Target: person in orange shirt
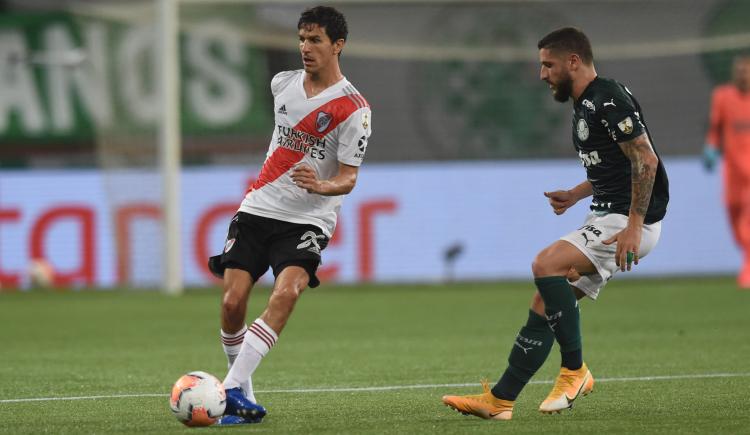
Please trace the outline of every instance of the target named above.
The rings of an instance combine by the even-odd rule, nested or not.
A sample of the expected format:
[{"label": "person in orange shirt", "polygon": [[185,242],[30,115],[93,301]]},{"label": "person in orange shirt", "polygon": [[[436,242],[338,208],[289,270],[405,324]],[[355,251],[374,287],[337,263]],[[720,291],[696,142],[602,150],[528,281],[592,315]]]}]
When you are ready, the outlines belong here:
[{"label": "person in orange shirt", "polygon": [[732,82],[718,86],[713,90],[710,115],[710,123],[704,150],[704,166],[709,172],[713,170],[720,155],[723,155],[724,200],[726,205],[734,237],[744,254],[743,265],[738,277],[739,288],[750,289],[750,54],[735,57]]}]

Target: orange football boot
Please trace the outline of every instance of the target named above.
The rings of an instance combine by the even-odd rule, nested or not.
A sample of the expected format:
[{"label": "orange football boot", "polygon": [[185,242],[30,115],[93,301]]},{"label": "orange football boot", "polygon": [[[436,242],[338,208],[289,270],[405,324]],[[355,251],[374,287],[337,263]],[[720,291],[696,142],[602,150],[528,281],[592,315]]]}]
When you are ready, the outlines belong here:
[{"label": "orange football boot", "polygon": [[575,400],[581,395],[585,396],[593,391],[594,379],[585,363],[577,370],[572,370],[562,367],[551,392],[541,404],[539,408],[540,412],[548,414],[571,408]]},{"label": "orange football boot", "polygon": [[475,395],[453,396],[447,395],[442,398],[444,404],[465,415],[471,414],[484,419],[511,420],[514,403],[515,402],[496,398],[491,392],[487,381],[482,381],[483,393]]}]

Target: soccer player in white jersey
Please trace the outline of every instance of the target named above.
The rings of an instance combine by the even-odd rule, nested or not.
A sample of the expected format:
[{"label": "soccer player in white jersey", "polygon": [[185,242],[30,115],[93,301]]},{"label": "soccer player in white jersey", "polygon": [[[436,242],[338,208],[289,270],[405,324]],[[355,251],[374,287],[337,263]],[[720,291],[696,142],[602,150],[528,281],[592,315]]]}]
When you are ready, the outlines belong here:
[{"label": "soccer player in white jersey", "polygon": [[[265,416],[267,410],[258,404],[253,393],[251,377],[264,356],[271,350],[287,322],[297,300],[306,287],[318,287],[316,272],[321,260],[321,252],[333,235],[342,198],[354,188],[371,131],[371,112],[367,101],[342,74],[338,61],[348,34],[345,17],[334,8],[319,6],[303,11],[298,23],[299,45],[304,69],[279,73],[270,81],[274,101],[275,126],[266,159],[256,181],[251,185],[230,225],[223,253],[209,259],[209,269],[222,280],[224,288],[221,313],[221,338],[230,368],[224,382],[227,394],[226,412],[220,424],[257,423]],[[264,312],[248,326],[245,319],[248,300],[252,287],[270,267],[275,277],[274,287]]]}]

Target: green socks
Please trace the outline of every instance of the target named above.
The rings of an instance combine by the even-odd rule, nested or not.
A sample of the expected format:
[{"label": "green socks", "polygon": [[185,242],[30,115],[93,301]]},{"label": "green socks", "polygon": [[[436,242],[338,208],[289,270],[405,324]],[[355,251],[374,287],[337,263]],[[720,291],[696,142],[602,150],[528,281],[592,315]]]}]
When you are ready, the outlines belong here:
[{"label": "green socks", "polygon": [[529,316],[526,324],[517,335],[508,359],[508,367],[496,385],[492,389],[493,396],[506,400],[514,400],[536,372],[543,364],[548,356],[555,339],[554,335],[547,324],[546,319],[529,309]]},{"label": "green socks", "polygon": [[[580,315],[576,297],[565,277],[561,276],[535,278],[535,283],[545,304],[545,313],[547,317],[547,323],[554,333],[556,339],[560,346],[560,350],[563,355],[576,359],[575,355],[581,355],[581,348]],[[581,366],[575,361],[563,361],[565,367],[575,370]],[[575,364],[579,367],[568,367]]]},{"label": "green socks", "polygon": [[492,389],[492,393],[495,397],[506,400],[515,400],[520,392],[545,361],[555,340],[559,343],[562,359],[562,366],[572,370],[580,368],[583,364],[580,325],[580,315],[576,297],[566,278],[562,276],[535,278],[535,283],[545,305],[546,318],[537,314],[533,310],[529,310],[529,317],[525,326],[521,329],[516,338],[508,360],[509,365],[497,384]]}]

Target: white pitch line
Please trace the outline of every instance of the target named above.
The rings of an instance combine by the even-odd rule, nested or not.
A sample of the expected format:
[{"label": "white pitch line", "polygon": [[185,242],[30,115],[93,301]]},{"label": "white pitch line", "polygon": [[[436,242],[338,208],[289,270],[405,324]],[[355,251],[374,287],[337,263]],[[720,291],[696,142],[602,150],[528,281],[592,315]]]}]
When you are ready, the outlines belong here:
[{"label": "white pitch line", "polygon": [[[479,384],[474,382],[472,383],[432,384],[399,385],[372,387],[337,387],[325,388],[291,389],[261,390],[255,392],[260,394],[291,393],[299,394],[304,393],[349,392],[372,392],[401,390],[447,388],[471,387]],[[595,378],[596,382],[633,382],[667,380],[694,379],[750,377],[750,373],[712,373],[707,374],[677,375],[664,375],[637,377],[605,378]],[[13,403],[55,401],[87,400],[121,398],[164,397],[168,397],[168,394],[160,393],[146,393],[142,394],[122,394],[86,396],[58,397],[25,398],[13,399],[0,399],[0,403]],[[530,384],[552,384],[551,380],[538,381],[531,381]]]},{"label": "white pitch line", "polygon": [[23,398],[19,399],[6,399],[0,400],[1,403],[37,402],[46,401],[64,401],[81,400],[104,399],[117,398],[162,397],[168,396],[168,394],[161,393],[157,394],[143,393],[145,394],[130,394],[108,395],[84,396],[60,397]]}]

